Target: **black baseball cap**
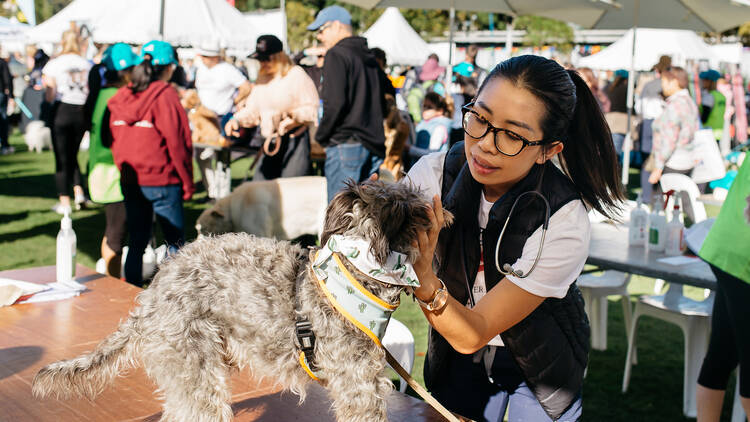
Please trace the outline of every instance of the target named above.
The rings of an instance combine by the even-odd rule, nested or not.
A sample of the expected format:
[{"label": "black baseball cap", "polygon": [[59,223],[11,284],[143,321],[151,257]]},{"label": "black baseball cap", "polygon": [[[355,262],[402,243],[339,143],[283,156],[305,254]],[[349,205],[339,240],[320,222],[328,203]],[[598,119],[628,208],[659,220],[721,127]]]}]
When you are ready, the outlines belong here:
[{"label": "black baseball cap", "polygon": [[262,35],[258,37],[256,44],[256,51],[249,56],[248,57],[261,61],[268,60],[271,55],[283,51],[283,44],[280,39],[273,35]]}]

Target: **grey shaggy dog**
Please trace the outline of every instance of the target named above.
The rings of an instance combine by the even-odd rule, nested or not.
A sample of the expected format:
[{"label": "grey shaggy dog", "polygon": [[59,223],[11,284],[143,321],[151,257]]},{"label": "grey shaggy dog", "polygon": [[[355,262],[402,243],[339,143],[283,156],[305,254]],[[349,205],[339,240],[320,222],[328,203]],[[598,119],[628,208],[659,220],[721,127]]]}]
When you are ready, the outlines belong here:
[{"label": "grey shaggy dog", "polygon": [[[138,305],[121,325],[89,354],[44,366],[34,378],[32,389],[36,398],[54,395],[61,399],[73,394],[93,398],[121,373],[139,361],[158,386],[158,392],[164,399],[163,421],[230,421],[233,417],[229,384],[231,371],[249,366],[255,378],[273,378],[282,387],[299,395],[301,403],[305,398],[305,387],[311,380],[299,364],[295,338],[295,285],[298,275],[305,273],[300,288],[301,313],[309,319],[316,337],[315,356],[321,381],[333,400],[332,408],[338,421],[367,422],[387,420],[386,398],[393,387],[384,373],[385,352],[334,309],[310,274],[306,257],[309,252],[291,243],[244,234],[227,234],[217,237],[205,237],[185,246],[161,268],[150,287],[138,296]],[[418,256],[417,233],[430,228],[429,203],[417,190],[407,185],[368,181],[360,185],[351,184],[334,198],[327,210],[321,245],[333,234],[365,238],[370,242],[372,254],[383,264],[391,250],[407,254],[411,263]],[[345,264],[367,289],[388,303],[397,304],[404,288],[379,282],[358,271],[344,259]],[[446,222],[453,218],[446,213]]]}]

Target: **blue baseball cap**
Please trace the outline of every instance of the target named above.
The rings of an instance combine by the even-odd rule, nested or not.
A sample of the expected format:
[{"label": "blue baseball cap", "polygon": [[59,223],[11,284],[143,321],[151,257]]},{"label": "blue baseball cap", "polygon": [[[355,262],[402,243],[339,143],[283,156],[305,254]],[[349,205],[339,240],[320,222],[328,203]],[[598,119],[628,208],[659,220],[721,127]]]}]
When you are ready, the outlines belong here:
[{"label": "blue baseball cap", "polygon": [[706,71],[700,72],[699,77],[700,79],[707,80],[714,82],[721,78],[721,74],[717,71],[712,69]]},{"label": "blue baseball cap", "polygon": [[330,6],[323,9],[319,12],[314,22],[307,26],[307,30],[314,31],[318,29],[328,22],[333,21],[338,21],[347,25],[351,25],[351,15],[346,9],[340,6],[334,5],[335,6]]},{"label": "blue baseball cap", "polygon": [[453,72],[465,77],[471,77],[475,70],[475,66],[470,63],[466,62],[462,62],[453,67]]},{"label": "blue baseball cap", "polygon": [[153,40],[143,45],[140,56],[138,56],[137,64],[141,63],[144,59],[146,55],[151,55],[151,65],[161,65],[176,64],[177,62],[172,46],[166,42],[158,40]]},{"label": "blue baseball cap", "polygon": [[628,78],[629,74],[629,73],[627,70],[623,69],[619,69],[614,72],[615,77]]},{"label": "blue baseball cap", "polygon": [[135,65],[138,58],[138,55],[134,54],[131,47],[124,43],[116,43],[116,44],[109,46],[105,51],[102,58],[102,64],[109,70],[119,71]]}]

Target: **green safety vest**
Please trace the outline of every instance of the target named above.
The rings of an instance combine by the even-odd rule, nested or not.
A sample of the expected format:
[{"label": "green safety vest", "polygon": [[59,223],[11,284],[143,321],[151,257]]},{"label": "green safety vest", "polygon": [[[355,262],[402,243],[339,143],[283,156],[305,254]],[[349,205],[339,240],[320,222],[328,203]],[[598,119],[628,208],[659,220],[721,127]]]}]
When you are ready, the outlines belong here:
[{"label": "green safety vest", "polygon": [[705,124],[705,127],[713,129],[714,136],[717,140],[722,138],[724,123],[724,116],[726,108],[726,97],[717,90],[714,90],[709,92],[714,99],[714,105]]},{"label": "green safety vest", "polygon": [[744,162],[731,186],[730,190],[717,218],[702,246],[699,255],[703,259],[725,272],[746,282],[750,283],[750,224],[744,216],[744,210],[748,206],[746,199],[750,193],[750,155],[744,161]]},{"label": "green safety vest", "polygon": [[100,91],[93,111],[90,135],[89,158],[89,192],[91,199],[95,202],[104,204],[109,203],[119,202],[124,200],[120,185],[120,173],[114,162],[111,149],[102,144],[101,129],[103,124],[109,124],[109,122],[103,122],[108,100],[116,94],[118,88],[108,87]]}]

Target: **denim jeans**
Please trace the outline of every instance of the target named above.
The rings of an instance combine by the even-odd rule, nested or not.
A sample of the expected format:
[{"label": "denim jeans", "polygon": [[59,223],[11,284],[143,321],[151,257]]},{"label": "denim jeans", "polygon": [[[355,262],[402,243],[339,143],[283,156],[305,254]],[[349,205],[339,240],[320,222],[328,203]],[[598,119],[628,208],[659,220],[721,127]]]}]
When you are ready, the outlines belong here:
[{"label": "denim jeans", "polygon": [[129,231],[129,249],[125,265],[125,277],[128,282],[139,286],[143,284],[142,269],[142,260],[144,252],[152,236],[154,213],[161,228],[170,254],[176,252],[179,246],[184,243],[184,218],[183,213],[182,190],[180,185],[156,186],[143,186],[122,184]]},{"label": "denim jeans", "polygon": [[337,193],[345,187],[346,181],[350,179],[357,183],[362,181],[377,171],[383,160],[370,152],[362,144],[348,143],[325,148],[326,152],[326,159],[324,169],[327,181],[328,201],[329,203]]}]

